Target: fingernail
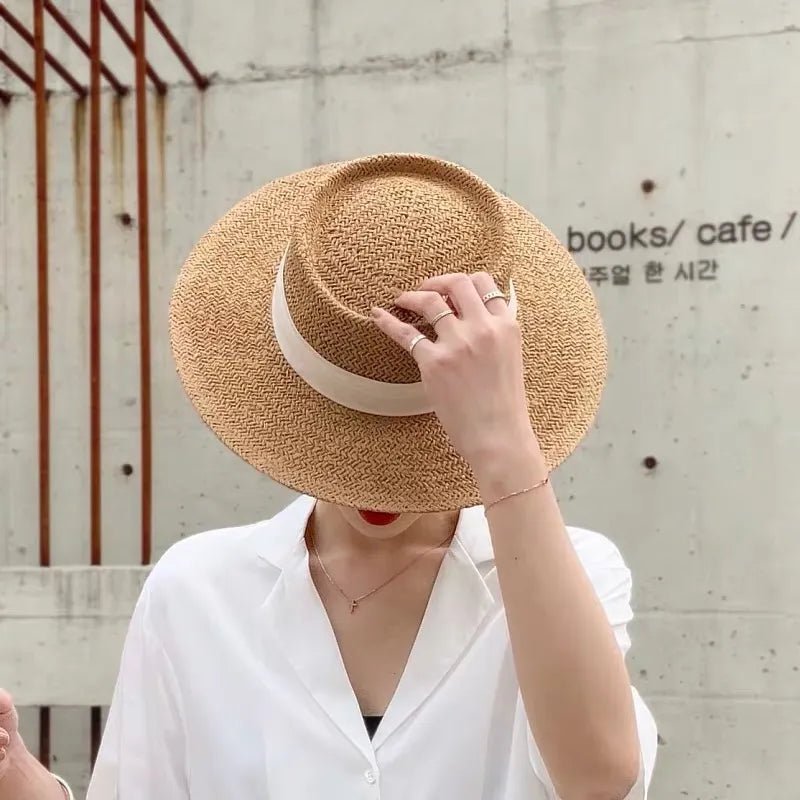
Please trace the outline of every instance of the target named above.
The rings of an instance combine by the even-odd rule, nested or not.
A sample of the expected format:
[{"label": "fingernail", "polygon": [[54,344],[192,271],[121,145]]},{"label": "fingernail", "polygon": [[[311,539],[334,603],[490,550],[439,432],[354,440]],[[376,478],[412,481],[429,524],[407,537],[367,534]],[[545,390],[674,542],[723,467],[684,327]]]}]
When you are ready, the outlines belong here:
[{"label": "fingernail", "polygon": [[402,288],[393,285],[388,288],[393,298],[397,298],[405,292]]},{"label": "fingernail", "polygon": [[380,313],[381,310],[377,307],[372,307],[370,311],[370,315],[373,320],[377,319],[379,317]]}]

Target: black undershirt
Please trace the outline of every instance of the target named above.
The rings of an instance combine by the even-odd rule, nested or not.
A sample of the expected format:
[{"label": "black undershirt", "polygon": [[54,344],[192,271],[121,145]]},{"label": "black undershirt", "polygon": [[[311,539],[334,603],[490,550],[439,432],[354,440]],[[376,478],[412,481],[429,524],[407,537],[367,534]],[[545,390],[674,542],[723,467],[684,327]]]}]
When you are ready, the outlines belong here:
[{"label": "black undershirt", "polygon": [[370,739],[372,739],[382,719],[382,716],[364,716],[363,718],[367,731],[369,735]]}]

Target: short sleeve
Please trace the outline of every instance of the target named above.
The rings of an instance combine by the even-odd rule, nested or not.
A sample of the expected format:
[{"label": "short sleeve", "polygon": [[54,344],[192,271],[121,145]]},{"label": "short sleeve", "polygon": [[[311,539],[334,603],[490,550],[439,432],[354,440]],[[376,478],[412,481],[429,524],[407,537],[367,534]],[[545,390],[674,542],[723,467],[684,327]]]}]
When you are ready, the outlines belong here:
[{"label": "short sleeve", "polygon": [[[579,529],[568,529],[573,543],[601,601],[621,652],[625,656],[632,645],[627,627],[634,617],[631,605],[632,589],[632,576],[616,546],[601,534]],[[656,760],[657,742],[657,729],[653,715],[635,688],[631,687],[640,745],[640,766],[637,781],[626,796],[618,800],[646,800]],[[550,800],[559,800],[554,787],[536,743],[529,732],[529,751],[534,770],[546,788]]]},{"label": "short sleeve", "polygon": [[139,800],[143,798],[157,798],[161,800],[189,800],[185,761],[185,740],[178,685],[170,662],[150,623],[151,613],[150,592],[147,583],[134,611],[124,645],[120,669],[109,713],[86,800]]}]

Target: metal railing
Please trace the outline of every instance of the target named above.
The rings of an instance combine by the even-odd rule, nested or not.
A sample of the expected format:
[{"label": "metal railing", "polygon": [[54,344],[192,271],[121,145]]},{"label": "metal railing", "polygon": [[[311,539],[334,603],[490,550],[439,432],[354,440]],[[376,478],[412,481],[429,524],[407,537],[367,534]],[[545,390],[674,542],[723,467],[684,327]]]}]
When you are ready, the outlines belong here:
[{"label": "metal railing", "polygon": [[[38,500],[39,506],[38,559],[41,567],[51,566],[51,516],[50,512],[51,452],[48,209],[48,126],[47,103],[52,91],[48,85],[48,67],[61,78],[77,98],[88,98],[90,126],[89,145],[89,377],[90,455],[89,459],[90,545],[90,565],[102,564],[101,529],[101,174],[101,94],[104,80],[119,98],[132,91],[102,60],[101,45],[104,20],[133,55],[136,130],[138,259],[139,279],[139,366],[141,475],[141,565],[150,563],[152,551],[152,418],[151,385],[149,206],[148,197],[147,80],[162,97],[169,88],[146,58],[147,19],[163,38],[201,92],[210,86],[209,78],[201,74],[160,15],[148,0],[135,0],[132,35],[106,0],[88,0],[90,11],[90,32],[87,40],[51,0],[32,0],[32,31],[1,2],[0,17],[15,34],[32,49],[34,58],[33,75],[1,48],[0,64],[34,94],[36,179],[38,414]],[[45,20],[47,15],[89,61],[88,84],[74,74],[45,47]],[[47,766],[50,761],[50,707],[40,706],[39,756]],[[96,705],[91,707],[91,751],[93,762],[101,737],[101,708]],[[0,103],[7,108],[24,93],[0,89]]]}]

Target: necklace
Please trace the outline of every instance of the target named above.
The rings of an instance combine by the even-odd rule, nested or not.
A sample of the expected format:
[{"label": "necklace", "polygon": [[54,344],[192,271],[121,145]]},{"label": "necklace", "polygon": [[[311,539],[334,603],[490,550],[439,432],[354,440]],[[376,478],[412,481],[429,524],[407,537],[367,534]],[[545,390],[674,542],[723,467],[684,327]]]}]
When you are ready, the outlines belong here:
[{"label": "necklace", "polygon": [[453,538],[454,533],[449,534],[444,540],[419,554],[384,582],[367,592],[357,597],[351,597],[341,588],[328,571],[317,549],[313,529],[310,532],[310,547],[324,575],[329,582],[348,603],[351,615],[357,610],[360,603],[378,592],[403,574],[426,555],[442,547]]}]

